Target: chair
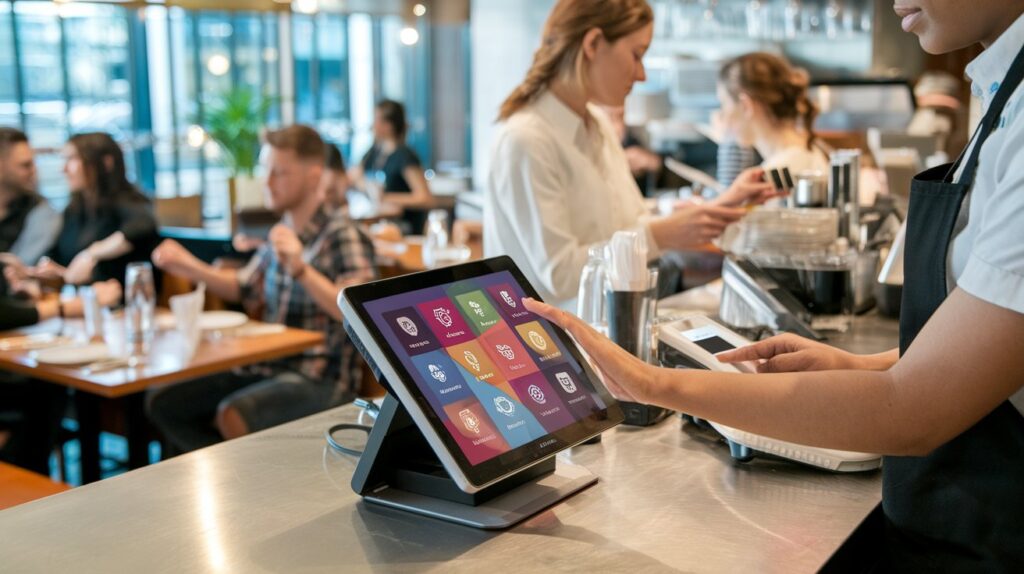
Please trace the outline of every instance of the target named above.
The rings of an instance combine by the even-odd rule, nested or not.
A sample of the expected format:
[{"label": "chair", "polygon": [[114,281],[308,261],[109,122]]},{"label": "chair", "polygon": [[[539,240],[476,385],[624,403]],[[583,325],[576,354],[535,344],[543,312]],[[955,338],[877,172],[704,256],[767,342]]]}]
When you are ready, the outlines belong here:
[{"label": "chair", "polygon": [[163,227],[180,227],[199,228],[203,227],[202,206],[202,196],[198,195],[168,198],[157,198],[154,202],[154,210],[159,225]]}]

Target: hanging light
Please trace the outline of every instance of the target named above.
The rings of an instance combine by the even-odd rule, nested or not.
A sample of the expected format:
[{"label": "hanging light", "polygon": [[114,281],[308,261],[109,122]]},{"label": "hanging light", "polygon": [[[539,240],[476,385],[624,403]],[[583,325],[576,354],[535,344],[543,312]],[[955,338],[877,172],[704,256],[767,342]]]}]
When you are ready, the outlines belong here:
[{"label": "hanging light", "polygon": [[230,71],[231,63],[229,59],[226,55],[218,53],[211,56],[207,61],[206,68],[213,76],[224,76]]},{"label": "hanging light", "polygon": [[407,46],[415,45],[419,40],[419,33],[415,28],[408,26],[401,29],[399,36],[401,43]]},{"label": "hanging light", "polygon": [[186,134],[186,140],[189,146],[196,148],[202,147],[207,138],[205,130],[200,125],[190,125]]},{"label": "hanging light", "polygon": [[294,0],[293,5],[294,11],[304,14],[315,14],[319,8],[319,4],[318,0]]},{"label": "hanging light", "polygon": [[413,14],[417,17],[421,17],[425,15],[427,11],[426,5],[418,3],[413,6]]}]

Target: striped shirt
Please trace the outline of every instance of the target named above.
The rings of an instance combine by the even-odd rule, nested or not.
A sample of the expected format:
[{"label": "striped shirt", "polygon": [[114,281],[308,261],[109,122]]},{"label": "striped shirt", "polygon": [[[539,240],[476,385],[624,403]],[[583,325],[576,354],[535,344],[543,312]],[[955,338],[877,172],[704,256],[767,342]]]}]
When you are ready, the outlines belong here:
[{"label": "striped shirt", "polygon": [[[348,339],[341,322],[335,320],[322,310],[299,282],[292,279],[275,257],[269,245],[263,244],[239,274],[243,306],[251,313],[261,309],[263,321],[311,331],[319,331],[325,334],[325,343],[298,355],[249,368],[250,373],[269,376],[280,371],[298,372],[312,380],[335,385],[333,403],[353,394],[358,388],[361,372],[357,351]],[[371,280],[377,277],[371,240],[340,210],[329,211],[323,206],[297,236],[303,245],[303,259],[314,269],[329,279],[339,288]]]}]

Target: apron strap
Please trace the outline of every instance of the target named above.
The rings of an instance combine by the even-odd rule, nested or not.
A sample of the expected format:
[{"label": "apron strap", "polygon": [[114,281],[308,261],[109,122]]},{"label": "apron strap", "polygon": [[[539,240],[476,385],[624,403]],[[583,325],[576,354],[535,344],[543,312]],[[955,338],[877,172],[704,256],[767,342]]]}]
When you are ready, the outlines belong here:
[{"label": "apron strap", "polygon": [[[1022,48],[1014,59],[989,108],[972,137],[974,142],[970,155],[967,159],[958,183],[969,186],[973,184],[981,149],[988,137],[997,127],[1006,104],[1024,78],[1024,48]],[[965,149],[946,175],[946,181],[951,181],[967,150]]]}]

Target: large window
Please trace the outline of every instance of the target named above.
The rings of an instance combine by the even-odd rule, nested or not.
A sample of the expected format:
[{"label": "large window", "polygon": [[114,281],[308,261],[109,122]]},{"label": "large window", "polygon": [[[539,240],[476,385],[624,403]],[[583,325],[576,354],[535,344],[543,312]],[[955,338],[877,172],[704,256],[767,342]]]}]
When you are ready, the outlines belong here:
[{"label": "large window", "polygon": [[68,192],[62,173],[61,148],[71,134],[86,131],[108,131],[124,146],[132,176],[148,192],[159,198],[202,194],[206,219],[216,219],[225,215],[229,173],[223,168],[218,148],[203,138],[204,110],[234,86],[247,86],[275,102],[264,121],[275,128],[287,119],[314,125],[327,140],[339,145],[349,161],[357,161],[370,145],[374,102],[385,97],[405,103],[410,123],[410,144],[430,164],[430,33],[425,20],[418,21],[419,40],[408,46],[399,40],[409,21],[394,15],[319,13],[193,11],[173,6],[132,7],[106,3],[0,0],[0,125],[21,126],[37,149],[42,192],[59,206],[65,204]]}]

